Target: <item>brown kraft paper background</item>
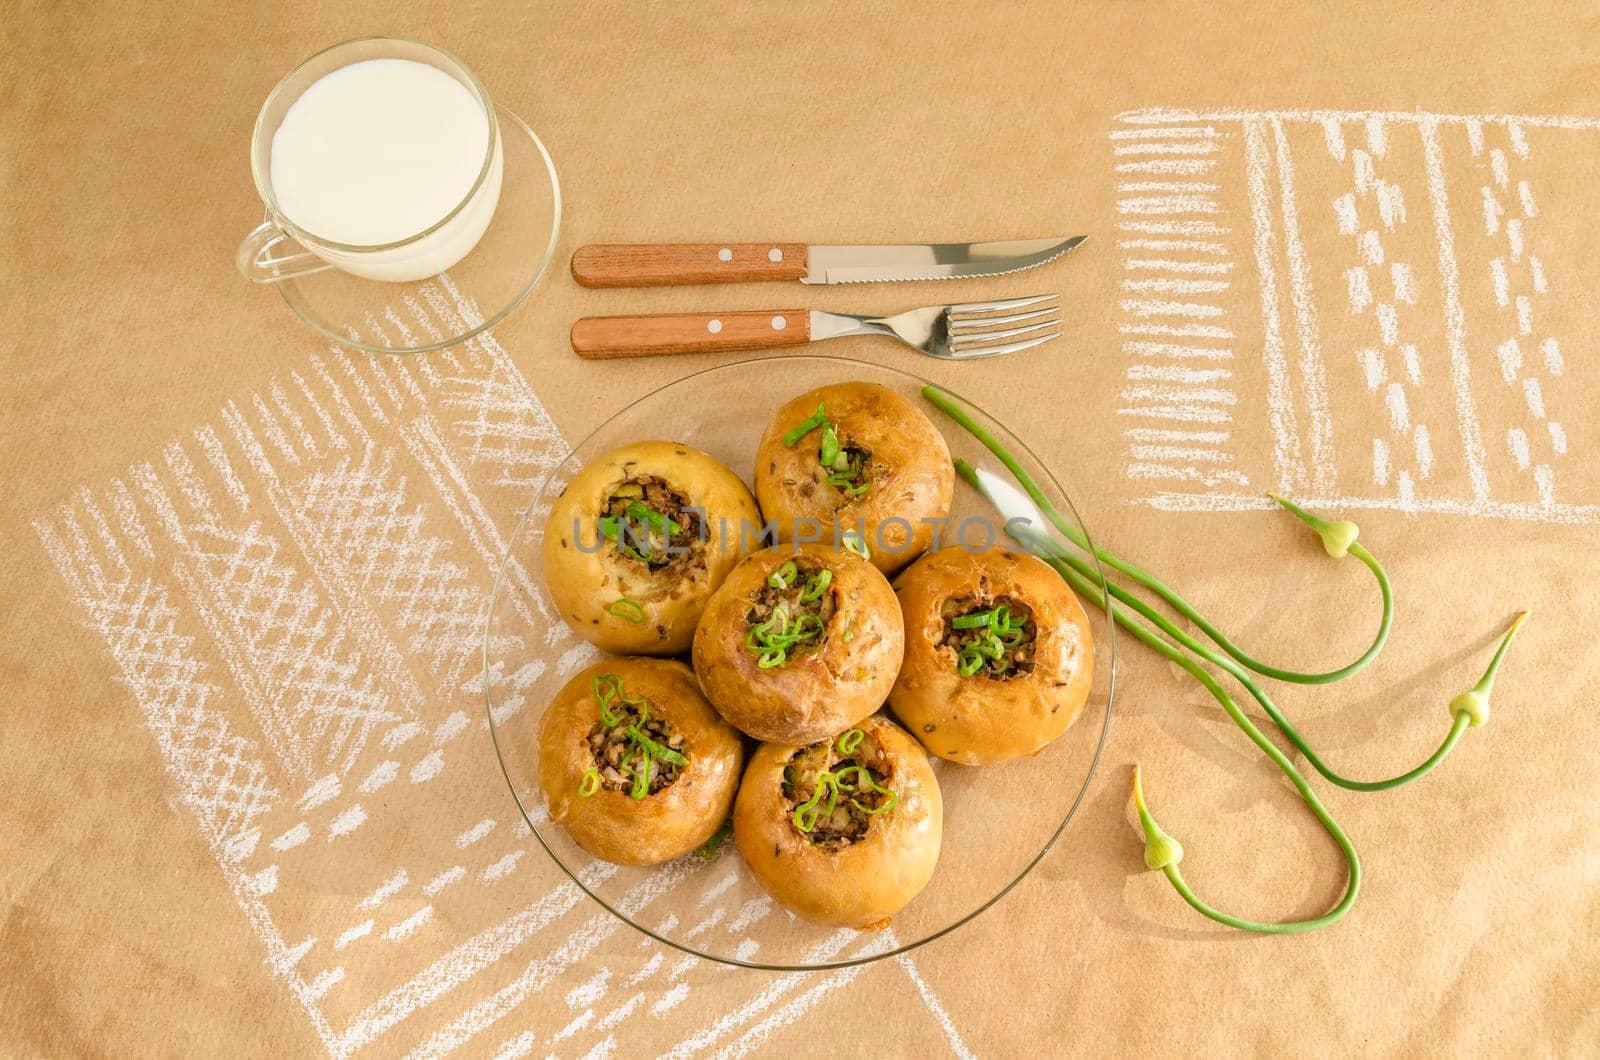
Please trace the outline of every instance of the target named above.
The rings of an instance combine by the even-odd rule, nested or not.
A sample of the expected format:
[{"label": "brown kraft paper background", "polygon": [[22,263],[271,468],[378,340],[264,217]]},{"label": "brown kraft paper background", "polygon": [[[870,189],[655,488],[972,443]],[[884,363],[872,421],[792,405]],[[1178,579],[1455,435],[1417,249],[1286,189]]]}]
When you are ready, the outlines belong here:
[{"label": "brown kraft paper background", "polygon": [[[5,568],[4,685],[0,1051],[15,1055],[396,1053],[458,1046],[472,1055],[1051,1054],[1577,1055],[1600,1041],[1600,890],[1595,548],[1600,541],[1600,367],[1592,321],[1600,161],[1599,20],[1587,5],[1194,5],[1111,3],[1071,5],[24,5],[5,16],[0,129]],[[952,366],[862,338],[826,347],[927,375],[990,408],[1055,468],[1099,539],[1170,579],[1261,657],[1321,669],[1359,654],[1377,617],[1371,581],[1258,501],[1280,486],[1357,521],[1397,587],[1396,632],[1376,665],[1332,689],[1282,687],[1279,704],[1347,775],[1388,776],[1426,757],[1515,611],[1534,611],[1501,676],[1491,716],[1432,777],[1396,792],[1363,796],[1313,782],[1362,850],[1366,877],[1354,911],[1334,928],[1295,938],[1244,937],[1199,918],[1144,866],[1127,792],[1134,761],[1197,889],[1222,908],[1265,920],[1316,915],[1341,893],[1343,862],[1290,788],[1191,680],[1123,637],[1115,718],[1100,773],[1059,848],[995,910],[906,960],[795,978],[683,962],[560,888],[562,876],[509,822],[514,815],[480,721],[471,648],[492,565],[459,528],[504,535],[547,466],[607,413],[666,381],[732,356],[579,363],[565,337],[579,314],[784,305],[869,310],[1060,290],[1070,326],[1063,341],[1003,360]],[[453,50],[549,144],[568,198],[557,262],[526,306],[435,374],[332,349],[231,263],[238,238],[261,218],[246,159],[256,107],[284,70],[323,45],[368,33],[417,36]],[[251,769],[238,695],[286,704],[295,688],[340,686],[350,697],[336,719],[370,720],[376,676],[334,626],[319,626],[310,572],[264,476],[237,453],[239,426],[290,435],[272,466],[330,476],[363,451],[397,454],[388,510],[423,527],[383,547],[420,554],[438,581],[424,611],[378,587],[351,603],[417,638],[405,665],[425,689],[423,734],[394,753],[408,777],[368,799],[361,831],[351,804],[275,785],[274,827],[304,811],[316,832],[268,879],[242,835],[274,786]],[[1044,271],[946,286],[582,291],[564,265],[581,242],[678,240],[876,242],[1005,238],[1067,231],[1091,241]],[[537,906],[525,937],[423,995],[390,989],[423,962]],[[458,855],[467,877],[429,903],[434,870],[387,874],[481,816],[503,823]],[[475,514],[429,554],[452,495],[423,466],[434,451],[461,459]],[[280,674],[272,651],[317,639],[318,674]],[[324,925],[297,968],[286,922]],[[241,608],[206,623],[208,591]],[[1223,267],[1196,272],[1147,264],[1177,257]]]}]

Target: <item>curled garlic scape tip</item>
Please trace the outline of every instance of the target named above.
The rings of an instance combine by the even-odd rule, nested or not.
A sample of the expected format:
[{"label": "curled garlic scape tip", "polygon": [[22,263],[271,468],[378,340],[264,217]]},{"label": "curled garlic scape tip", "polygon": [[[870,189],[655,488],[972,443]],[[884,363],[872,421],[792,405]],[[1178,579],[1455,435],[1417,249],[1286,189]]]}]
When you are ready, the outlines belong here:
[{"label": "curled garlic scape tip", "polygon": [[1449,708],[1453,717],[1465,717],[1468,727],[1480,727],[1488,721],[1490,694],[1501,663],[1512,641],[1530,613],[1524,610],[1514,620],[1504,635],[1497,650],[1476,685],[1450,700]]},{"label": "curled garlic scape tip", "polygon": [[1345,520],[1326,520],[1275,493],[1267,493],[1270,497],[1282,507],[1293,514],[1318,534],[1327,553],[1334,558],[1344,558],[1358,538],[1359,528],[1355,523]]},{"label": "curled garlic scape tip", "polygon": [[1184,854],[1181,843],[1164,831],[1149,812],[1142,791],[1140,765],[1134,764],[1132,778],[1132,793],[1145,839],[1144,860],[1150,870],[1162,870],[1180,863]]}]

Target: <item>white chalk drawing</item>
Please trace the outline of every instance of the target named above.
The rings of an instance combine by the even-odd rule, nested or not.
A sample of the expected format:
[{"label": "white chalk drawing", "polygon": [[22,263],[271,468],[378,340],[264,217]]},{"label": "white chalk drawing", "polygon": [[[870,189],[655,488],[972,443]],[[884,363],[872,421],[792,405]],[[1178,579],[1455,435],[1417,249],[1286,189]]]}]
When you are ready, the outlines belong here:
[{"label": "white chalk drawing", "polygon": [[[33,523],[83,620],[103,641],[170,777],[175,803],[191,814],[266,956],[331,1056],[377,1046],[384,1053],[440,1056],[464,1046],[499,1056],[746,1053],[860,976],[904,976],[922,998],[924,1014],[957,1055],[970,1056],[952,1020],[908,957],[830,973],[716,975],[719,997],[743,998],[707,1022],[689,1017],[694,960],[639,939],[538,855],[494,764],[479,706],[482,610],[512,522],[567,447],[505,351],[489,332],[453,349],[400,360],[330,349],[303,357],[261,390],[226,403],[215,417],[99,485],[80,488]],[[758,957],[756,940],[738,937],[772,910],[717,905],[728,887],[706,886],[705,874],[732,872],[732,862],[686,859],[652,873],[622,900],[636,917],[677,886],[703,887],[704,921],[682,927],[681,937],[727,930],[744,959]],[[404,338],[481,319],[474,304],[443,277],[369,320],[354,338]],[[845,932],[818,945],[817,958],[869,952],[894,940]],[[531,619],[547,612],[537,587],[514,569],[509,600]],[[565,627],[530,621],[560,650]],[[613,871],[595,862],[580,871],[594,885]],[[588,656],[574,646],[556,665],[574,669]],[[529,673],[495,674],[494,680],[527,684]]]},{"label": "white chalk drawing", "polygon": [[1592,263],[1573,256],[1553,233],[1593,227],[1590,208],[1566,176],[1600,164],[1600,119],[1388,112],[1147,109],[1120,114],[1109,137],[1114,172],[1121,290],[1119,337],[1127,367],[1116,413],[1125,442],[1126,474],[1147,490],[1138,502],[1173,510],[1232,510],[1272,506],[1264,492],[1277,490],[1331,509],[1386,509],[1570,523],[1600,523],[1600,478],[1579,463],[1600,449],[1593,395],[1600,389],[1600,365],[1587,349],[1575,315],[1595,285]]}]

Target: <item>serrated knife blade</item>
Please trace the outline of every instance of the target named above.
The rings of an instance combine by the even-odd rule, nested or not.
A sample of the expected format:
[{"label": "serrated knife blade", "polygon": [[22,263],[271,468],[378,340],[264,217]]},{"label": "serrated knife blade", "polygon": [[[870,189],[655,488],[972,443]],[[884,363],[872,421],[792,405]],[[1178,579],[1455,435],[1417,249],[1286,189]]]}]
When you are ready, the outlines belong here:
[{"label": "serrated knife blade", "polygon": [[1025,270],[1049,262],[1079,246],[1087,237],[1076,237],[923,245],[815,245],[808,248],[806,273],[801,282],[821,284],[930,280],[988,276]]}]

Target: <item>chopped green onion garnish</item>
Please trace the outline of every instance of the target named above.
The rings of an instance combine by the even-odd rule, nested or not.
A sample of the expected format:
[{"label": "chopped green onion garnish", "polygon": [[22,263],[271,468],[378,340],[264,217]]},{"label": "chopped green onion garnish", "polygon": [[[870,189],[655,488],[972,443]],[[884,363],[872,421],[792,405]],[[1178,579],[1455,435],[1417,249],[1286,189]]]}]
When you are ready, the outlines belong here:
[{"label": "chopped green onion garnish", "polygon": [[801,598],[802,603],[816,602],[832,581],[832,570],[824,569],[809,577]]},{"label": "chopped green onion garnish", "polygon": [[787,660],[786,650],[780,648],[764,652],[758,659],[758,667],[762,669],[771,669],[783,665]]},{"label": "chopped green onion garnish", "polygon": [[852,754],[860,745],[864,737],[864,732],[856,727],[848,730],[840,736],[837,742],[838,751],[843,754]]},{"label": "chopped green onion garnish", "polygon": [[865,559],[871,558],[869,549],[859,533],[852,530],[841,535],[841,544],[848,550],[855,553]]},{"label": "chopped green onion garnish", "polygon": [[634,799],[641,800],[648,794],[649,786],[649,773],[650,755],[648,751],[642,750],[634,761],[633,772],[633,784],[630,793]]},{"label": "chopped green onion garnish", "polygon": [[821,438],[819,454],[819,461],[824,469],[836,468],[837,459],[842,456],[835,428],[830,424],[824,428]]},{"label": "chopped green onion garnish", "polygon": [[976,629],[990,626],[994,611],[991,610],[957,617],[952,620],[951,625],[953,629]]},{"label": "chopped green onion garnish", "polygon": [[[836,807],[838,794],[834,774],[824,770],[817,776],[817,786],[812,796],[807,802],[796,808],[792,816],[796,827],[804,834],[813,831],[819,819],[831,815]],[[825,808],[820,804],[825,791],[828,795],[828,802]]]},{"label": "chopped green onion garnish", "polygon": [[625,597],[621,597],[611,603],[606,609],[608,613],[617,618],[636,624],[642,623],[645,616],[642,606],[637,602]]},{"label": "chopped green onion garnish", "polygon": [[852,797],[851,804],[866,814],[875,816],[885,813],[894,808],[898,800],[898,793],[890,789],[876,788],[875,785],[874,790],[887,794],[888,798],[882,805],[871,808],[864,806]]},{"label": "chopped green onion garnish", "polygon": [[958,667],[959,676],[967,677],[972,676],[982,667],[984,659],[975,649],[970,646],[962,651]]},{"label": "chopped green onion garnish", "polygon": [[824,404],[819,403],[815,413],[784,436],[783,440],[785,447],[793,447],[805,434],[827,422]]},{"label": "chopped green onion garnish", "polygon": [[597,792],[601,784],[602,777],[596,770],[590,769],[582,775],[578,789],[580,796],[584,798],[589,798]]},{"label": "chopped green onion garnish", "polygon": [[768,585],[776,589],[788,589],[793,583],[798,573],[795,561],[787,561],[769,576],[767,580]]},{"label": "chopped green onion garnish", "polygon": [[870,489],[871,483],[864,482],[858,485],[842,487],[843,492],[853,497],[863,494]]},{"label": "chopped green onion garnish", "polygon": [[617,725],[621,720],[619,716],[611,712],[609,708],[611,701],[622,693],[622,680],[618,674],[604,674],[591,679],[591,690],[597,701],[602,722],[609,727]]},{"label": "chopped green onion garnish", "polygon": [[625,532],[621,522],[617,517],[607,516],[599,520],[599,526],[602,536],[609,540],[613,540],[624,553],[644,562],[648,562],[651,556],[648,550],[642,552],[631,544],[628,538],[637,538],[630,532]]},{"label": "chopped green onion garnish", "polygon": [[818,616],[810,614],[802,614],[796,621],[793,631],[790,635],[796,640],[808,639],[820,633],[824,627],[822,621]]},{"label": "chopped green onion garnish", "polygon": [[644,523],[657,530],[664,530],[669,534],[679,533],[680,527],[673,520],[639,502],[635,501],[628,504],[625,510],[627,515],[634,520]]},{"label": "chopped green onion garnish", "polygon": [[687,758],[680,753],[650,738],[637,725],[628,727],[628,736],[641,747],[643,751],[659,760],[678,766],[687,766]]}]

